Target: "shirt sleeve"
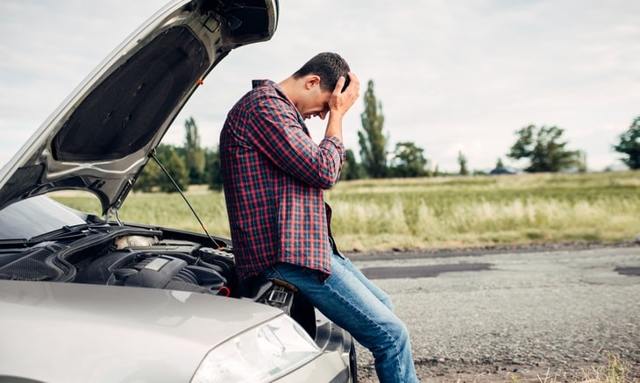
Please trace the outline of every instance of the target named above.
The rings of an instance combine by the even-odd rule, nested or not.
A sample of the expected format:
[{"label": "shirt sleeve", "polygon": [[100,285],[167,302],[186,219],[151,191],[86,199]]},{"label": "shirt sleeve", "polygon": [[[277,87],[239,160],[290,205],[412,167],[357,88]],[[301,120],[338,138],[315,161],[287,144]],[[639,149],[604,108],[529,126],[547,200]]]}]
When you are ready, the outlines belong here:
[{"label": "shirt sleeve", "polygon": [[344,147],[340,139],[336,137],[325,137],[318,146],[304,130],[298,119],[298,115],[289,103],[280,97],[264,95],[257,99],[255,106],[250,112],[247,120],[252,143],[279,168],[291,176],[302,182],[318,188],[329,189],[337,182],[344,159]]}]

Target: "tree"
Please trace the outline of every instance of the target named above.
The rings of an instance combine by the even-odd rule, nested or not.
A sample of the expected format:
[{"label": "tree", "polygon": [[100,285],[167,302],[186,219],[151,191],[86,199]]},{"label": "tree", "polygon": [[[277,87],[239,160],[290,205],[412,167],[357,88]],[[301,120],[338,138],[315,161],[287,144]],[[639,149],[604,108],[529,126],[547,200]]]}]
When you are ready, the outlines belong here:
[{"label": "tree", "polygon": [[215,149],[207,149],[205,152],[206,161],[206,165],[205,170],[207,177],[207,184],[209,185],[209,189],[214,190],[221,190],[223,186],[223,182],[221,170],[220,165],[220,161],[219,150]]},{"label": "tree", "polygon": [[582,150],[578,150],[577,153],[577,159],[576,170],[581,173],[583,173],[587,172],[588,168],[587,163],[587,157],[586,152]]},{"label": "tree", "polygon": [[530,164],[524,171],[531,172],[556,172],[574,167],[578,164],[578,151],[571,151],[566,149],[567,141],[563,141],[564,130],[555,126],[545,126],[537,127],[533,124],[516,131],[517,140],[511,148],[507,156],[516,160],[523,159],[528,159]]},{"label": "tree", "polygon": [[[156,149],[156,156],[178,184],[183,191],[189,184],[189,179],[184,161],[178,153],[177,148],[171,145],[161,144]],[[164,192],[176,192],[175,188],[171,182],[153,159],[149,159],[142,172],[135,183],[134,190],[146,192],[150,192],[157,187]]]},{"label": "tree", "polygon": [[492,175],[513,174],[513,172],[505,167],[501,158],[498,158],[495,167],[488,173]]},{"label": "tree", "polygon": [[459,173],[460,175],[464,176],[469,174],[469,172],[467,166],[467,159],[460,150],[458,154],[457,160],[460,168]]},{"label": "tree", "polygon": [[369,80],[364,97],[365,111],[361,114],[362,130],[358,134],[360,149],[360,154],[363,168],[370,177],[375,178],[381,178],[387,176],[387,166],[386,151],[388,139],[383,134],[384,117],[382,111],[382,104],[376,98],[374,91],[374,82]]},{"label": "tree", "polygon": [[161,170],[158,166],[153,159],[149,159],[142,172],[135,182],[134,191],[149,192],[153,191],[153,188],[158,185],[158,181],[160,176],[164,176]]},{"label": "tree", "polygon": [[184,157],[185,163],[188,173],[190,183],[196,184],[205,183],[206,181],[206,176],[204,172],[205,166],[205,153],[201,146],[201,140],[199,134],[197,125],[193,117],[189,117],[185,122],[185,130]]},{"label": "tree", "polygon": [[424,150],[416,145],[412,142],[398,142],[396,146],[394,153],[392,172],[394,176],[403,177],[418,177],[427,175],[425,167],[428,161],[424,156]]},{"label": "tree", "polygon": [[[156,149],[156,155],[159,160],[176,182],[181,190],[186,190],[189,184],[189,179],[187,169],[183,159],[179,156],[175,147],[171,145],[161,144]],[[160,171],[157,183],[161,191],[170,193],[177,192],[174,186],[166,175]]]},{"label": "tree", "polygon": [[437,164],[435,164],[432,174],[433,177],[438,177],[444,175],[439,169],[439,165]]},{"label": "tree", "polygon": [[633,120],[631,125],[627,131],[620,135],[620,142],[616,145],[612,146],[614,150],[626,156],[626,158],[621,159],[629,168],[635,170],[640,169],[640,115]]},{"label": "tree", "polygon": [[350,149],[347,149],[345,153],[345,162],[342,169],[341,174],[341,179],[348,180],[353,180],[363,178],[364,175],[362,167],[356,160],[354,152]]}]

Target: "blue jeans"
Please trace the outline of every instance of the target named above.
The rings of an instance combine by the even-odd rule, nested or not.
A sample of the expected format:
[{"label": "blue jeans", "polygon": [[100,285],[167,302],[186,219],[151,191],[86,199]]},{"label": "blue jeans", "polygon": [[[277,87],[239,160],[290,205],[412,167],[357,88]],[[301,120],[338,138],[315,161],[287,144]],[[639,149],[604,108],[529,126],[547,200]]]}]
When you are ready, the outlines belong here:
[{"label": "blue jeans", "polygon": [[374,357],[376,372],[381,383],[394,382],[410,383],[418,381],[414,367],[408,331],[403,323],[392,311],[393,308],[389,296],[370,281],[347,259],[334,253],[331,259],[332,274],[325,281],[321,281],[319,272],[306,268],[287,263],[279,263],[265,270],[263,277],[281,279],[297,287],[304,296],[329,319],[347,331],[360,343],[371,351]]}]

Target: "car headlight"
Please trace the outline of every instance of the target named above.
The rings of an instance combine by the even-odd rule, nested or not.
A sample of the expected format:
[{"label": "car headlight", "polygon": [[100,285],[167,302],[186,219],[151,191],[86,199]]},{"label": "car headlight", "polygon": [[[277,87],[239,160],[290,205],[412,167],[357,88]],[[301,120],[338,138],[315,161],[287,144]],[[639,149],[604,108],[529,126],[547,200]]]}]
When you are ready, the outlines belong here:
[{"label": "car headlight", "polygon": [[212,383],[219,382],[232,383],[249,382],[253,383],[270,382],[315,358],[321,351],[301,326],[286,315],[282,315],[236,336],[209,351],[196,372],[191,383]]}]

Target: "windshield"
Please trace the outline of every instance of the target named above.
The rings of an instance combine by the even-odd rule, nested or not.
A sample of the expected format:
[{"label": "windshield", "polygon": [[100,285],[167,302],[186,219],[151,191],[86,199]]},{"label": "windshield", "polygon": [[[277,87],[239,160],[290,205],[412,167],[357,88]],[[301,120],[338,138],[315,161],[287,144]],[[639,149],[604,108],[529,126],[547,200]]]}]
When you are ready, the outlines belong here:
[{"label": "windshield", "polygon": [[15,239],[27,239],[47,233],[61,228],[64,226],[72,226],[86,223],[85,219],[82,214],[71,209],[57,202],[46,196],[37,196],[20,201],[6,207],[0,211],[0,240]]}]

